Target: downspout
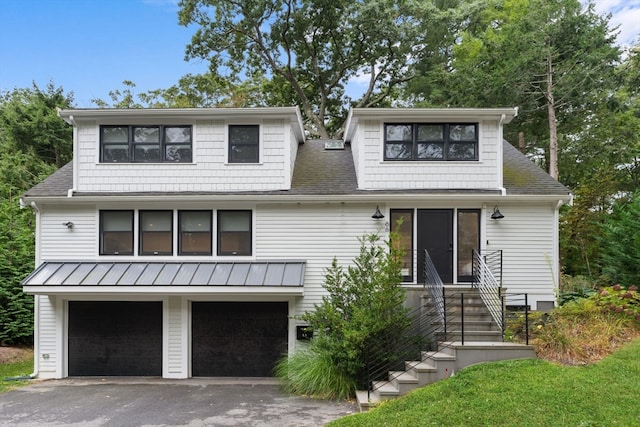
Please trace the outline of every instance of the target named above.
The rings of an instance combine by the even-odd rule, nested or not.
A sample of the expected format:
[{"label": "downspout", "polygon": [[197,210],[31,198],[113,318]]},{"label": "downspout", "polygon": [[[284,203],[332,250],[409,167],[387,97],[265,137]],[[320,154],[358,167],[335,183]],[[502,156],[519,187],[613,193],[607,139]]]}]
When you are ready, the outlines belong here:
[{"label": "downspout", "polygon": [[[72,161],[76,161],[74,160],[77,159],[76,150],[77,152],[77,142],[78,140],[77,135],[77,131],[78,127],[73,115],[70,115],[68,119],[71,124],[72,124],[73,128],[73,157]],[[72,188],[67,190],[67,197],[69,198],[73,197],[73,194],[76,190],[77,177],[78,171],[78,167],[73,167],[73,175],[72,180],[73,178]]]},{"label": "downspout", "polygon": [[[34,371],[30,374],[21,376],[7,377],[3,379],[7,381],[32,380],[38,377],[39,371],[39,347],[38,332],[37,328],[34,328]],[[34,306],[34,322],[38,318],[39,314],[39,304],[35,303]],[[34,201],[31,201],[29,205],[35,211],[38,216],[40,212],[39,209]],[[27,207],[27,206],[22,198],[20,198],[20,207],[23,208]]]},{"label": "downspout", "polygon": [[498,186],[502,197],[506,196],[506,189],[504,186],[504,165],[503,167],[504,161],[503,159],[504,155],[502,145],[504,144],[503,137],[503,125],[506,118],[506,114],[502,114],[499,121],[498,126],[498,130],[499,134],[498,139],[498,144],[499,148],[497,151],[499,154],[498,165],[499,169],[498,180],[499,178]]}]

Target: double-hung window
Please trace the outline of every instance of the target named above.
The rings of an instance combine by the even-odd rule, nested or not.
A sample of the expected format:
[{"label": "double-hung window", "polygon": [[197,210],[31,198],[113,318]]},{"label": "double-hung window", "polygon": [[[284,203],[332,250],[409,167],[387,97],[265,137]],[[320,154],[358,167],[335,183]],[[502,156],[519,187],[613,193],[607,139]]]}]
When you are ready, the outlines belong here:
[{"label": "double-hung window", "polygon": [[132,255],[134,242],[133,235],[133,211],[129,210],[106,210],[100,212],[100,255]]},{"label": "double-hung window", "polygon": [[252,242],[251,238],[252,232],[252,212],[249,210],[220,210],[218,213],[218,255],[251,255],[252,251]]},{"label": "double-hung window", "polygon": [[139,255],[171,255],[173,251],[173,211],[139,211],[140,244],[139,251]]},{"label": "double-hung window", "polygon": [[410,160],[427,161],[431,160],[450,161],[461,161],[478,160],[478,125],[474,123],[446,123],[442,124],[432,123],[404,123],[400,124],[384,124],[384,160]]},{"label": "double-hung window", "polygon": [[229,125],[229,132],[228,163],[259,163],[259,125]]},{"label": "double-hung window", "polygon": [[100,161],[104,163],[131,162],[150,163],[173,162],[192,162],[192,126],[166,126],[162,125],[152,126],[105,126],[100,127],[100,135],[101,153]]},{"label": "double-hung window", "polygon": [[178,255],[212,255],[212,211],[179,211],[179,233],[178,237],[179,241],[179,246]]}]

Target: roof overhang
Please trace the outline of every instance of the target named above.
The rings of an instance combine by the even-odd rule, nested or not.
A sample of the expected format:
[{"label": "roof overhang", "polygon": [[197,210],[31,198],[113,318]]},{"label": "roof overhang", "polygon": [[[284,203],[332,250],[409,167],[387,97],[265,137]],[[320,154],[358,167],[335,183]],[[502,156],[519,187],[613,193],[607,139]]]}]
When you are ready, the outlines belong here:
[{"label": "roof overhang", "polygon": [[269,261],[237,262],[167,262],[49,261],[43,263],[22,281],[24,292],[31,294],[148,294],[160,295],[187,294],[192,295],[229,294],[260,295],[303,295],[304,274],[306,262],[296,260],[282,261]]},{"label": "roof overhang", "polygon": [[509,194],[503,195],[501,189],[490,190],[430,191],[415,190],[410,192],[398,191],[391,192],[387,191],[365,190],[357,193],[341,194],[319,194],[313,195],[291,194],[245,194],[233,193],[223,194],[219,193],[213,194],[200,193],[196,194],[173,193],[169,194],[148,194],[138,193],[132,194],[120,193],[96,194],[84,195],[80,193],[74,193],[73,197],[54,196],[44,197],[22,197],[23,204],[27,205],[32,201],[42,205],[51,204],[68,204],[133,203],[144,202],[157,203],[160,198],[163,202],[191,202],[195,203],[228,202],[246,203],[250,205],[256,205],[272,203],[342,203],[346,202],[355,203],[386,203],[400,201],[432,200],[447,201],[482,201],[498,199],[502,200],[555,201],[562,200],[568,202],[571,198],[571,194]]},{"label": "roof overhang", "polygon": [[478,121],[490,119],[500,120],[503,125],[509,123],[513,118],[517,116],[518,108],[515,107],[511,108],[352,108],[349,113],[345,126],[345,141],[350,142],[360,120],[369,119],[381,119],[387,121],[409,122],[414,121],[428,122],[451,121]]},{"label": "roof overhang", "polygon": [[124,121],[131,120],[155,120],[160,119],[164,120],[179,119],[212,119],[221,120],[269,118],[274,119],[289,119],[298,142],[304,142],[304,127],[302,117],[298,106],[293,107],[262,107],[240,108],[157,108],[121,109],[58,109],[58,115],[69,124],[75,125],[77,121],[86,120],[120,120]]}]

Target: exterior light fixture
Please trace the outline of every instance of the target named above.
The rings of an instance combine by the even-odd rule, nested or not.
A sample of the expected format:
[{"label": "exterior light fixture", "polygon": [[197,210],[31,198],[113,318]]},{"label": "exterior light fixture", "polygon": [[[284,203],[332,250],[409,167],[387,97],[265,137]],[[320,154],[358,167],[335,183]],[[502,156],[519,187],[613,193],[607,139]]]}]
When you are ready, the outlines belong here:
[{"label": "exterior light fixture", "polygon": [[379,219],[383,219],[384,217],[384,216],[379,209],[379,205],[378,207],[377,205],[375,213],[372,216],[372,218],[377,220]]},{"label": "exterior light fixture", "polygon": [[492,212],[491,219],[492,219],[496,220],[504,218],[504,215],[499,211],[498,206],[495,206],[494,209],[493,214]]},{"label": "exterior light fixture", "polygon": [[61,224],[69,229],[73,229],[74,227],[74,223],[70,221],[66,222]]}]

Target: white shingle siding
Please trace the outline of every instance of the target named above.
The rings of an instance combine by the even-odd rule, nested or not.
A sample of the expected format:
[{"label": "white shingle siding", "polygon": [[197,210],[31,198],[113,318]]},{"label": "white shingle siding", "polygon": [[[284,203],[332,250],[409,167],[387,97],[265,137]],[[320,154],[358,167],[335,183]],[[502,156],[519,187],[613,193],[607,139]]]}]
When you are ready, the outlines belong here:
[{"label": "white shingle siding", "polygon": [[499,141],[499,129],[498,122],[493,120],[479,122],[479,161],[383,161],[384,137],[383,132],[384,124],[383,120],[366,120],[361,123],[353,136],[352,145],[359,189],[382,190],[398,189],[496,189],[498,181],[498,148],[502,148],[502,141]]},{"label": "white shingle siding", "polygon": [[219,120],[198,120],[193,123],[193,163],[99,163],[99,123],[92,121],[83,121],[78,124],[77,182],[75,190],[86,192],[140,192],[159,191],[168,192],[191,191],[199,192],[238,191],[264,191],[289,189],[295,156],[290,154],[297,149],[297,142],[290,125],[279,119],[251,121],[251,124],[260,124],[260,164],[227,164],[227,122]]}]

